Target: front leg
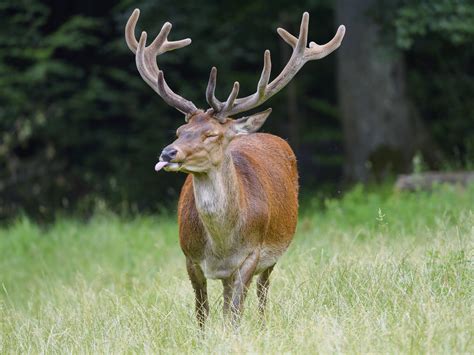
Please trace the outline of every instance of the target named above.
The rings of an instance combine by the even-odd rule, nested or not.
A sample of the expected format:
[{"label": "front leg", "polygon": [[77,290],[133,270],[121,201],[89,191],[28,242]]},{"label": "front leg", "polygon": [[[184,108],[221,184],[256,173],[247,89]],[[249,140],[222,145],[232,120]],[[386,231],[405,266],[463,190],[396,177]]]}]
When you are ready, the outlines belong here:
[{"label": "front leg", "polygon": [[233,277],[228,277],[230,278],[224,279],[222,280],[223,288],[223,310],[224,318],[228,318],[229,313],[231,306],[233,287]]},{"label": "front leg", "polygon": [[195,307],[197,320],[199,325],[201,329],[204,329],[205,321],[209,313],[209,308],[207,290],[207,281],[204,275],[200,266],[194,263],[187,257],[186,262],[187,271],[193,287],[195,294]]},{"label": "front leg", "polygon": [[234,326],[238,325],[242,313],[244,300],[245,300],[246,294],[254,273],[259,260],[259,250],[256,250],[249,255],[242,264],[238,270],[234,273],[233,277],[233,288],[231,305],[232,317],[232,322]]},{"label": "front leg", "polygon": [[267,301],[268,290],[270,283],[269,277],[275,265],[273,265],[262,272],[259,277],[257,283],[257,293],[259,304],[258,308],[261,319],[264,323],[265,319],[265,309]]}]

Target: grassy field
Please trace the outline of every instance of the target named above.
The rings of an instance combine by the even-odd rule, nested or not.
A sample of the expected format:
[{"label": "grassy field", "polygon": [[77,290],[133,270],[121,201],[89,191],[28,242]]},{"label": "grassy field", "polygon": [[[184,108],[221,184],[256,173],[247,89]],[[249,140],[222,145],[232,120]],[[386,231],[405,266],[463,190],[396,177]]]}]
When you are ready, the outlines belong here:
[{"label": "grassy field", "polygon": [[44,229],[24,217],[0,230],[0,353],[65,353],[170,352],[174,353],[241,352],[281,353],[338,352],[388,352],[421,353],[474,352],[474,185],[467,189],[442,187],[431,193],[398,194],[386,191],[368,192],[356,187],[341,200],[327,200],[322,209],[309,201],[300,214],[298,229],[294,242],[273,273],[267,324],[264,328],[259,325],[256,309],[255,284],[250,290],[242,325],[237,333],[225,328],[221,313],[221,283],[210,281],[211,316],[204,337],[198,332],[193,313],[194,301],[177,238],[177,225],[174,217],[158,216],[123,218],[102,212],[87,222],[64,218]]}]

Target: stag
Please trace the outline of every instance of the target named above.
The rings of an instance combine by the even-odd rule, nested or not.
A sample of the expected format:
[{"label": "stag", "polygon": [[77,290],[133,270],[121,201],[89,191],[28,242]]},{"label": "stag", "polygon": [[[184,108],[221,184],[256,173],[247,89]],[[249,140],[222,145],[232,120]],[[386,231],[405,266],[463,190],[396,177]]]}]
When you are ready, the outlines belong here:
[{"label": "stag", "polygon": [[323,46],[311,41],[307,47],[309,14],[305,12],[302,17],[299,36],[295,37],[281,27],[276,31],[293,49],[290,59],[279,75],[270,82],[271,64],[270,50],[264,51],[263,68],[255,93],[238,99],[239,82],[235,82],[227,100],[223,102],[215,97],[217,69],[212,67],[206,91],[206,99],[211,108],[204,111],[171,90],[157,64],[156,57],[166,52],[184,47],[191,43],[191,38],[169,42],[168,37],[172,26],[169,22],[165,23],[157,37],[147,46],[147,32],[142,32],[138,42],[134,33],[140,12],[135,8],[125,27],[125,36],[128,47],[135,55],[136,65],[143,80],[167,103],[185,115],[185,124],[177,128],[175,141],[163,149],[155,169],[188,174],[181,191],[178,207],[179,241],[186,260],[186,268],[195,293],[195,305],[198,324],[203,327],[209,312],[207,289],[207,279],[220,279],[223,284],[223,311],[236,324],[241,316],[245,297],[253,276],[258,275],[257,288],[260,315],[264,315],[270,275],[277,261],[289,245],[294,235],[297,221],[298,201],[298,174],[295,154],[285,140],[270,134],[256,133],[271,113],[271,109],[252,115],[234,119],[236,115],[258,107],[286,86],[306,62],[323,58],[339,47],[344,36],[345,27],[341,25],[333,39]]}]

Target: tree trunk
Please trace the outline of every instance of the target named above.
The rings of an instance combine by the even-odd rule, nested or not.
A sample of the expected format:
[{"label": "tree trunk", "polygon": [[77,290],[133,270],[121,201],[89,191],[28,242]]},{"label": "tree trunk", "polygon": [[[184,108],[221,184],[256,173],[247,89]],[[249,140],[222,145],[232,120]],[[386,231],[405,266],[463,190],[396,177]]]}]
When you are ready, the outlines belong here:
[{"label": "tree trunk", "polygon": [[369,14],[377,0],[337,0],[336,11],[337,24],[344,24],[347,28],[346,36],[337,54],[338,90],[339,103],[341,108],[345,148],[345,161],[344,172],[346,180],[367,182],[370,178],[382,179],[387,173],[406,172],[410,170],[412,158],[419,146],[419,141],[423,135],[419,131],[420,126],[406,93],[404,64],[401,52],[396,48],[394,43],[387,43],[382,36],[379,27]]}]

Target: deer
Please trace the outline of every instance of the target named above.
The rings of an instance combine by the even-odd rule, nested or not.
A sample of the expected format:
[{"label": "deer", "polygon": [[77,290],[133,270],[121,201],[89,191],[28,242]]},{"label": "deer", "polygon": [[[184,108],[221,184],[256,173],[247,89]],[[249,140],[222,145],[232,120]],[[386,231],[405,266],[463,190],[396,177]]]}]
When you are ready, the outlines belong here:
[{"label": "deer", "polygon": [[137,41],[135,29],[140,13],[139,9],[135,9],[129,18],[125,27],[125,37],[128,47],[135,55],[136,66],[141,77],[166,103],[184,114],[185,123],[176,130],[176,140],[163,149],[155,166],[155,171],[180,172],[188,174],[182,187],[178,203],[179,242],[186,261],[186,267],[195,295],[195,311],[199,327],[204,328],[209,309],[207,279],[221,280],[223,287],[223,314],[234,324],[238,324],[242,314],[244,301],[252,279],[258,275],[257,284],[258,309],[260,316],[264,319],[271,274],[277,261],[287,249],[295,234],[298,212],[298,174],[295,154],[284,139],[268,133],[257,133],[271,113],[271,107],[257,114],[235,118],[240,114],[258,107],[284,88],[293,78],[306,62],[326,57],[340,46],[345,33],[345,27],[340,25],[334,37],[327,43],[321,46],[312,41],[307,45],[308,35],[309,13],[303,12],[299,34],[296,38],[282,27],[276,31],[293,50],[292,55],[280,73],[270,82],[271,60],[269,49],[264,52],[263,67],[255,93],[238,99],[239,81],[235,82],[226,101],[221,101],[215,97],[217,69],[212,66],[205,95],[210,108],[206,110],[199,109],[190,101],[172,91],[165,80],[164,73],[157,65],[157,57],[166,52],[188,46],[192,40],[188,38],[176,41],[167,40],[173,25],[166,21],[155,39],[147,46],[147,34],[144,30]]}]

